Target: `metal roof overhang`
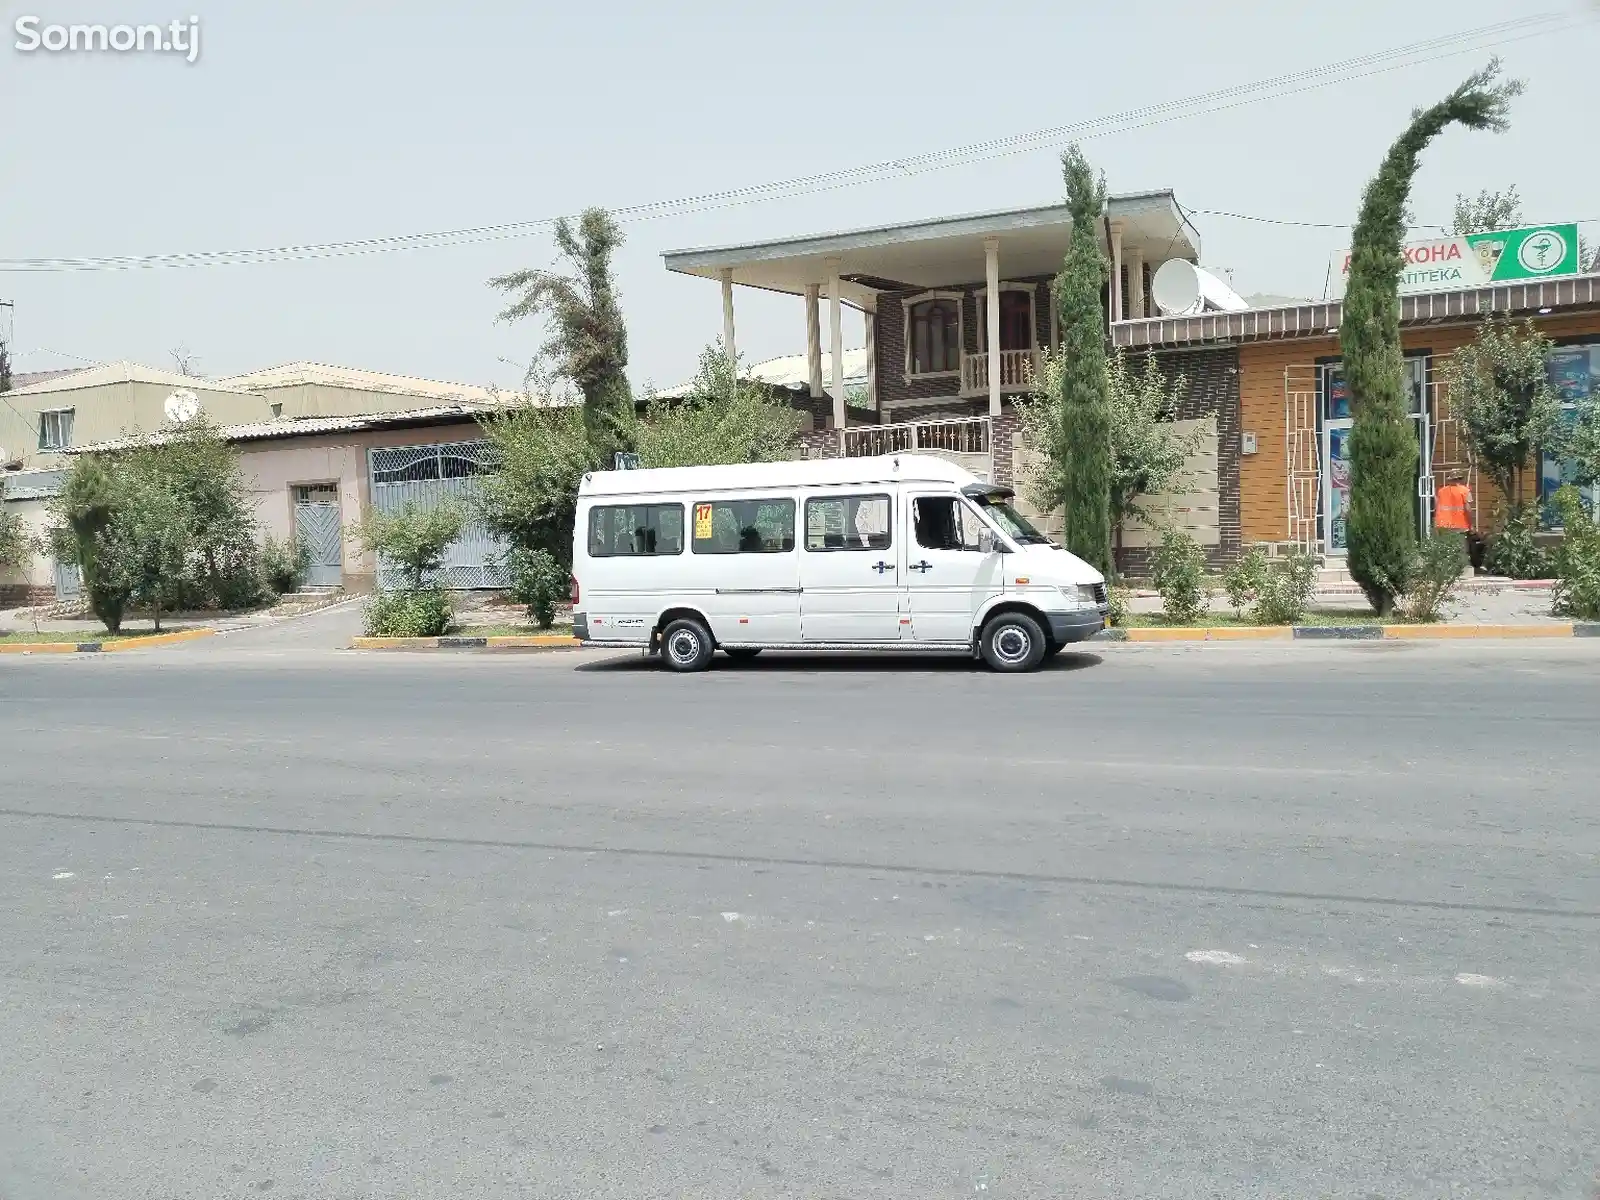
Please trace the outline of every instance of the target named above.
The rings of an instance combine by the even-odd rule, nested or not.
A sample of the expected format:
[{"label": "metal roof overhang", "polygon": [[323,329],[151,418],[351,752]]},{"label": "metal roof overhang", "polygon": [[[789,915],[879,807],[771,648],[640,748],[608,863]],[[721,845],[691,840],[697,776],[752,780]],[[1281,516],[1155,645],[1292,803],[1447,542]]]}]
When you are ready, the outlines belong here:
[{"label": "metal roof overhang", "polygon": [[[716,280],[729,268],[735,284],[801,296],[809,285],[826,285],[830,260],[838,259],[842,301],[865,311],[874,311],[878,291],[906,288],[928,288],[983,281],[985,269],[983,239],[998,237],[1001,276],[1006,279],[1052,275],[1059,270],[1070,237],[1071,218],[1066,206],[1049,206],[926,220],[896,225],[744,245],[678,250],[662,255],[667,270]],[[1110,197],[1106,209],[1113,228],[1122,232],[1124,248],[1144,252],[1147,259],[1198,258],[1201,241],[1169,190]]]},{"label": "metal roof overhang", "polygon": [[[1111,327],[1114,346],[1129,349],[1162,349],[1329,336],[1336,333],[1342,322],[1342,302],[1328,301],[1282,307],[1183,317],[1164,317],[1118,322]],[[1521,315],[1600,310],[1600,274],[1401,296],[1401,326],[1418,326],[1473,323],[1492,314]]]}]

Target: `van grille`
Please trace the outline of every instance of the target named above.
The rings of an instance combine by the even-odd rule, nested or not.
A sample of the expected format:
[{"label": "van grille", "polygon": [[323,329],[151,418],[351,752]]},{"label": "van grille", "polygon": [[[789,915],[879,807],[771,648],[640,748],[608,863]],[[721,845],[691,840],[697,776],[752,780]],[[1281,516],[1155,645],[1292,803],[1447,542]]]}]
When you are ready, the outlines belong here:
[{"label": "van grille", "polygon": [[1108,604],[1108,589],[1104,582],[1094,585],[1094,596],[1097,604],[1102,605]]}]

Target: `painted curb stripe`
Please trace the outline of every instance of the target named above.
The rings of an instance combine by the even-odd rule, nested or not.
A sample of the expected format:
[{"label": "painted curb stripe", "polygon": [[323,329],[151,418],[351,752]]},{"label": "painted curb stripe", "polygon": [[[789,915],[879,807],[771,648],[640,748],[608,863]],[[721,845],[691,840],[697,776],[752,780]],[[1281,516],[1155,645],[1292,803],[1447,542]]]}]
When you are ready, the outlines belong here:
[{"label": "painted curb stripe", "polygon": [[1390,639],[1412,639],[1451,640],[1485,638],[1569,638],[1574,636],[1574,626],[1570,623],[1543,625],[1382,625],[1383,637]]},{"label": "painted curb stripe", "polygon": [[1269,627],[1134,627],[1126,630],[1126,640],[1138,642],[1217,640],[1288,640],[1294,635],[1291,626]]},{"label": "painted curb stripe", "polygon": [[80,642],[22,643],[7,644],[0,641],[0,653],[26,654],[35,653],[98,653],[121,652],[188,641],[216,635],[213,629],[194,629],[143,637],[104,641],[87,640]]},{"label": "painted curb stripe", "polygon": [[1318,640],[1380,640],[1383,636],[1382,628],[1375,625],[1347,625],[1343,626],[1293,626],[1293,635],[1295,639]]},{"label": "painted curb stripe", "polygon": [[434,638],[358,637],[352,640],[350,649],[412,651],[470,649],[548,649],[575,648],[584,644],[574,637],[562,635],[515,635],[471,636],[447,635]]}]

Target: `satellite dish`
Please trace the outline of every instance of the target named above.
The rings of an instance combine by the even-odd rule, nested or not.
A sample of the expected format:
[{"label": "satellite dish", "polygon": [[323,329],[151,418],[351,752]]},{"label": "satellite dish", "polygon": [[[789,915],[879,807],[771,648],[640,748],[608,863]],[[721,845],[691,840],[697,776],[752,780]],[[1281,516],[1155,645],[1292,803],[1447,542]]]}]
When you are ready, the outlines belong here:
[{"label": "satellite dish", "polygon": [[1248,303],[1219,279],[1184,259],[1174,259],[1162,264],[1151,280],[1151,292],[1157,306],[1165,316],[1197,315],[1209,311],[1242,311],[1248,309]]},{"label": "satellite dish", "polygon": [[164,402],[164,413],[168,421],[175,424],[183,424],[194,419],[200,411],[199,399],[193,391],[181,390],[170,394]]}]

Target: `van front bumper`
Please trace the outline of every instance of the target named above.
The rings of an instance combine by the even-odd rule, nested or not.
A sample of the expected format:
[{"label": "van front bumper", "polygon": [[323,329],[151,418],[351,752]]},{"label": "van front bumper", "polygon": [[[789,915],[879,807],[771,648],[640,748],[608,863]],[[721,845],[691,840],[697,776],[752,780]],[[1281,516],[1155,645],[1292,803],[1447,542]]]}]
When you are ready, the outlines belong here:
[{"label": "van front bumper", "polygon": [[1051,638],[1059,646],[1088,639],[1101,631],[1106,626],[1106,614],[1096,609],[1090,609],[1073,612],[1046,614]]}]

